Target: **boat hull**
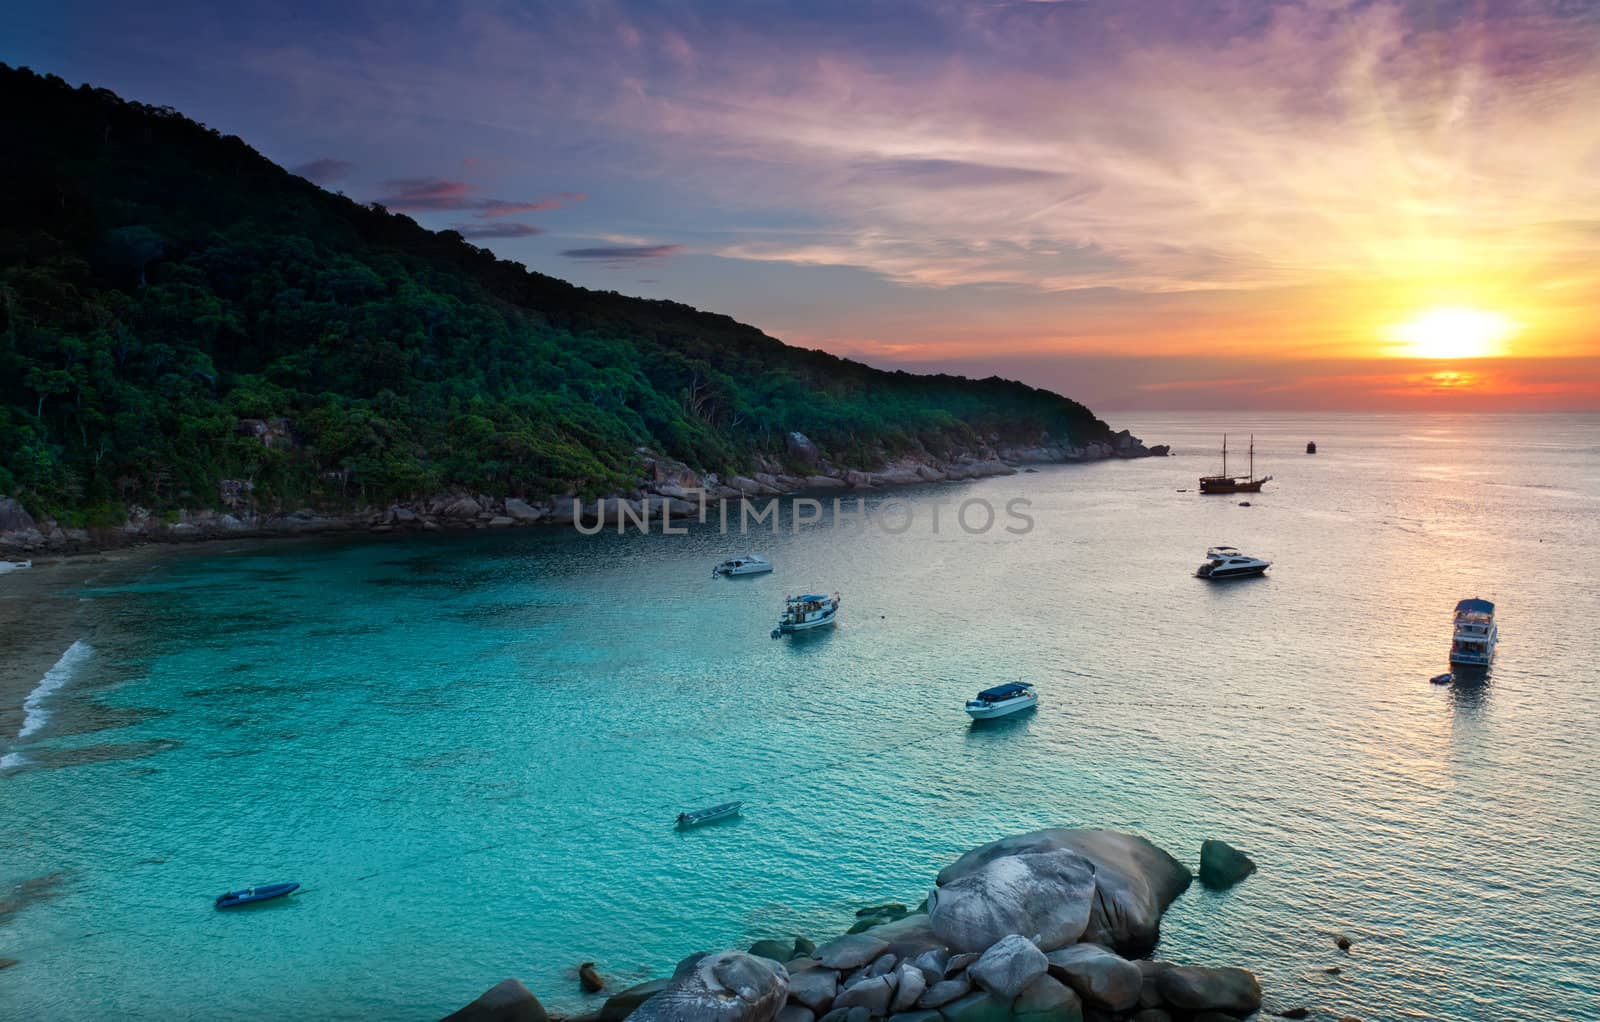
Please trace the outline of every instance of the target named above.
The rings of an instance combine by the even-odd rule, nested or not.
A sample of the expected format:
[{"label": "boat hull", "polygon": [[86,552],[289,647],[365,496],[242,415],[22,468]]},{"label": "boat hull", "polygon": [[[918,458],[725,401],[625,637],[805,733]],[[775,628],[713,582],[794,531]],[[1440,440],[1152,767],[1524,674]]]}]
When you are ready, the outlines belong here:
[{"label": "boat hull", "polygon": [[979,701],[971,701],[966,704],[966,713],[975,720],[989,720],[1010,715],[1037,707],[1038,701],[1036,697],[1027,697],[1008,700],[995,703],[983,703]]},{"label": "boat hull", "polygon": [[831,626],[835,624],[836,618],[836,612],[818,620],[793,623],[784,623],[779,626],[779,631],[785,634],[800,632]]},{"label": "boat hull", "polygon": [[681,829],[690,829],[712,823],[727,820],[740,815],[742,811],[742,802],[736,802],[693,813],[680,814],[676,822],[677,827]]},{"label": "boat hull", "polygon": [[1258,566],[1225,569],[1220,571],[1215,571],[1204,573],[1197,572],[1196,577],[1212,581],[1224,581],[1236,579],[1259,577],[1263,576],[1271,564],[1263,564]]},{"label": "boat hull", "polygon": [[216,898],[213,905],[218,909],[228,909],[252,904],[256,904],[282,897],[292,893],[301,886],[297,881],[260,886],[256,888],[226,893]]},{"label": "boat hull", "polygon": [[1218,478],[1202,478],[1199,482],[1199,493],[1208,494],[1260,493],[1267,479],[1249,480]]},{"label": "boat hull", "polygon": [[734,577],[770,573],[774,568],[770,565],[756,567],[746,566],[738,568],[720,568],[714,569],[714,573],[726,577]]}]

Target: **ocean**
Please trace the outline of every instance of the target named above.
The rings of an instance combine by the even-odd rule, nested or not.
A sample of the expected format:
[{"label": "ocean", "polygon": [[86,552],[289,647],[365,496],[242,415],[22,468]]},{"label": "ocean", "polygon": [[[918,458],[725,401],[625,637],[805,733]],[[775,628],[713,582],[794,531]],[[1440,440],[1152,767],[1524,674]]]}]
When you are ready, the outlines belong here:
[{"label": "ocean", "polygon": [[[514,975],[554,1009],[590,1008],[573,970],[589,960],[617,987],[662,974],[687,953],[800,933],[818,940],[843,931],[863,904],[921,901],[938,869],[977,843],[1047,825],[1133,829],[1194,865],[1204,838],[1224,838],[1254,857],[1260,871],[1225,894],[1192,887],[1166,915],[1158,958],[1254,969],[1272,1006],[1377,1019],[1600,1018],[1600,686],[1600,416],[1195,415],[1117,421],[1176,454],[867,495],[868,519],[741,536],[697,525],[686,535],[580,535],[569,529],[216,545],[101,578],[78,593],[79,634],[28,697],[21,736],[0,736],[0,958],[0,1019],[434,1019]],[[1477,595],[1497,602],[1501,642],[1485,684],[1441,687],[1455,601]],[[1261,495],[1200,497],[1225,428],[1240,454],[1254,433],[1257,471],[1274,476]],[[841,623],[826,633],[768,638],[786,593],[841,591]],[[1042,704],[1032,715],[974,728],[961,706],[978,689],[1017,679],[1036,683]],[[1274,562],[1266,578],[1213,585],[1192,576],[1207,546],[1229,543]],[[230,887],[297,880],[303,892],[252,911],[214,912],[210,899]],[[740,820],[685,833],[672,829],[675,813],[736,797],[746,803]],[[776,563],[771,576],[713,580],[710,565],[750,548]]]}]

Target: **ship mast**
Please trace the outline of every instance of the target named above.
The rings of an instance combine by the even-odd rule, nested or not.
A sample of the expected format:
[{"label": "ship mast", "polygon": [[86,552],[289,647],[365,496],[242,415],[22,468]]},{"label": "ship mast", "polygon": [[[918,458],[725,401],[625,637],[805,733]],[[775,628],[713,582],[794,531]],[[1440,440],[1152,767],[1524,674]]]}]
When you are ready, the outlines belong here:
[{"label": "ship mast", "polygon": [[1222,448],[1222,476],[1227,477],[1227,466],[1226,462],[1227,448],[1227,436],[1225,433]]},{"label": "ship mast", "polygon": [[1253,460],[1253,434],[1250,435],[1249,458],[1249,478],[1252,482],[1254,479]]}]

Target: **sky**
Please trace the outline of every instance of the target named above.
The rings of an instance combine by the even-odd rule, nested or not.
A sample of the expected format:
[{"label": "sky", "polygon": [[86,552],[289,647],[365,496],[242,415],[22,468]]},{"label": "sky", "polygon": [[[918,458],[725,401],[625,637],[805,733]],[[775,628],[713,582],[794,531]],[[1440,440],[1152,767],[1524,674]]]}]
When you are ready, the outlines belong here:
[{"label": "sky", "polygon": [[675,300],[735,316],[783,340],[892,368],[1015,377],[1106,409],[1527,410],[1600,408],[1600,1],[1451,2],[1032,0],[684,3],[144,4],[23,1],[9,6],[0,60],[180,110],[330,189],[406,213],[428,228],[452,229],[501,256],[588,287]]}]

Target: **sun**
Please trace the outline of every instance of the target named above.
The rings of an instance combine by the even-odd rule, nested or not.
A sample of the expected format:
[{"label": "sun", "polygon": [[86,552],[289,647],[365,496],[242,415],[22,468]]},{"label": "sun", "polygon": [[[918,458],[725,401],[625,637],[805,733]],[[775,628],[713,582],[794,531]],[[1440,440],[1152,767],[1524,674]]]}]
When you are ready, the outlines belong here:
[{"label": "sun", "polygon": [[1492,357],[1503,354],[1505,342],[1519,331],[1521,325],[1501,314],[1468,307],[1442,306],[1425,310],[1408,321],[1389,327],[1388,336],[1401,344],[1390,353],[1400,357],[1439,359],[1462,359]]}]

